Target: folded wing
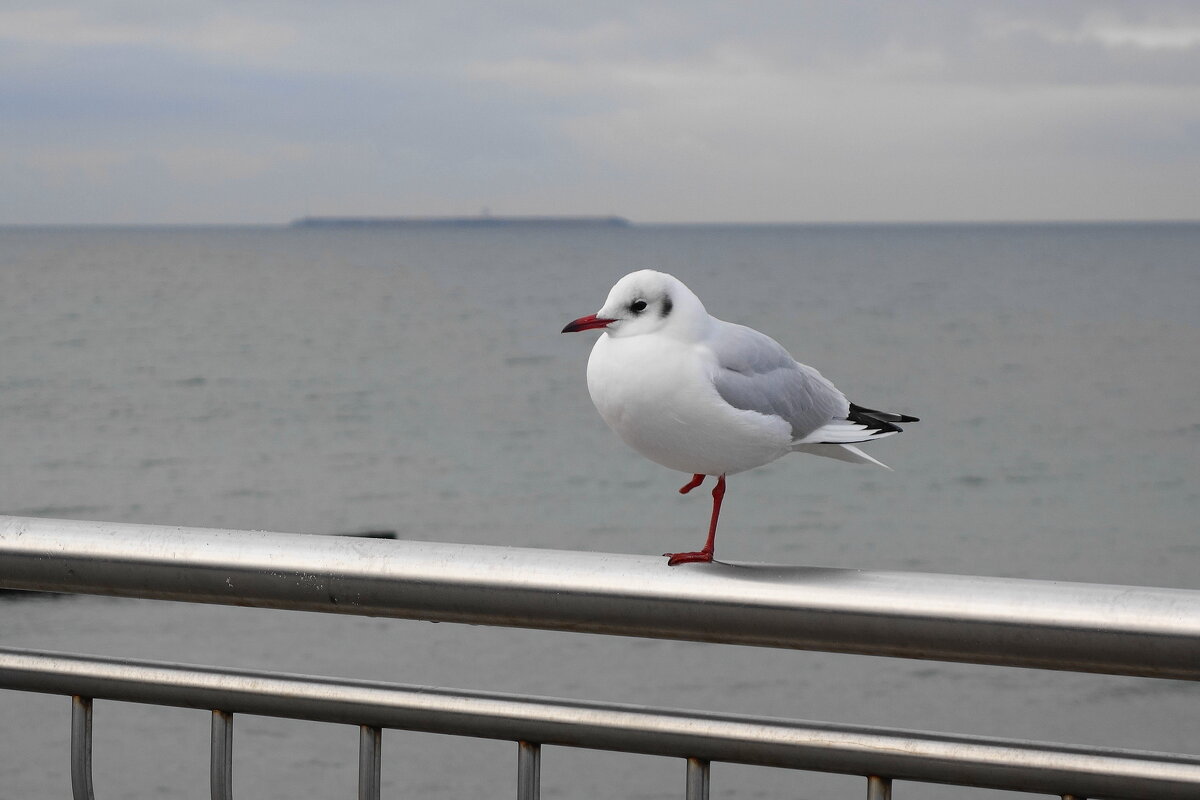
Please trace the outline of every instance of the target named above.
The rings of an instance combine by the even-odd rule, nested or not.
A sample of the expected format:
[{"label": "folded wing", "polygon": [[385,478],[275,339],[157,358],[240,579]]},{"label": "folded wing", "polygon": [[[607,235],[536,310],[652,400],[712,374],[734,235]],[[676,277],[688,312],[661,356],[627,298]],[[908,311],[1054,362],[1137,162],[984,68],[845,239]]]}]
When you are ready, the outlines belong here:
[{"label": "folded wing", "polygon": [[843,394],[816,370],[795,361],[785,349],[771,338],[752,329],[728,323],[721,323],[721,330],[709,343],[718,363],[712,380],[718,393],[732,407],[780,417],[790,425],[794,440],[802,440],[836,420],[846,418],[850,405]]}]

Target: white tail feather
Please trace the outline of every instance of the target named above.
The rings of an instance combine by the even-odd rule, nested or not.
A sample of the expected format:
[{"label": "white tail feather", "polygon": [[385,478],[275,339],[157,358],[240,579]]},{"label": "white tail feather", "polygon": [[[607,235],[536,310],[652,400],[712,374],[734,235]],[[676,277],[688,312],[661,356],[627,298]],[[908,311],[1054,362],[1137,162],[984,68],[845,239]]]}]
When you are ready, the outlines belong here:
[{"label": "white tail feather", "polygon": [[794,440],[793,444],[844,444],[871,441],[893,435],[900,431],[880,431],[849,420],[835,420],[810,433],[801,439]]},{"label": "white tail feather", "polygon": [[873,464],[892,471],[890,467],[878,460],[868,455],[860,449],[848,444],[809,444],[793,445],[792,450],[798,452],[802,452],[852,463]]}]

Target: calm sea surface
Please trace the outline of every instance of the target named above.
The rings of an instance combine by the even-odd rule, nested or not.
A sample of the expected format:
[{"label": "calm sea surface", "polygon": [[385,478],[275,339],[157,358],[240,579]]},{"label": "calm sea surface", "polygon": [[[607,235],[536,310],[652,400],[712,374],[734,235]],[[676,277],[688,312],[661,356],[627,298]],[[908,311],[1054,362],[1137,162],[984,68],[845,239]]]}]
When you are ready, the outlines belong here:
[{"label": "calm sea surface", "polygon": [[[722,559],[1200,588],[1200,225],[1086,225],[1082,226],[638,227],[629,229],[175,230],[0,229],[0,514],[307,532],[389,528],[410,539],[655,554],[700,546],[708,515],[708,495],[678,496],[683,477],[641,459],[606,429],[588,399],[583,374],[593,335],[559,335],[563,323],[597,309],[617,277],[650,266],[683,278],[717,316],[765,330],[861,404],[913,413],[924,421],[870,449],[896,472],[796,455],[729,480],[717,553]],[[1200,745],[1200,687],[1184,683],[772,650],[85,597],[0,600],[0,642],[7,645],[480,689],[1194,753]],[[99,702],[95,712],[95,786],[101,798],[207,798],[208,714]],[[246,798],[353,797],[358,732],[350,727],[238,717],[234,790]],[[391,732],[384,732],[384,796],[445,799],[512,796],[515,745]],[[69,796],[69,700],[0,691],[0,800]],[[684,766],[669,760],[548,748],[542,760],[547,798],[680,797]],[[714,765],[714,798],[861,797],[862,779]],[[897,796],[1008,798],[1007,794],[897,785]]]}]

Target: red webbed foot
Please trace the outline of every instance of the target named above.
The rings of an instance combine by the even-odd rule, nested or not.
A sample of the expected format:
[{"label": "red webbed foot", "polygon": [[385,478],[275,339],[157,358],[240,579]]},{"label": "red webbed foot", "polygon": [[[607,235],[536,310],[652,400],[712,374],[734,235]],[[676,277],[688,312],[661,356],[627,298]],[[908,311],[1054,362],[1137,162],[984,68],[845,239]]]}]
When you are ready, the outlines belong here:
[{"label": "red webbed foot", "polygon": [[684,563],[709,563],[713,561],[713,551],[702,551],[675,553],[664,553],[663,555],[668,557],[668,566],[674,566]]}]

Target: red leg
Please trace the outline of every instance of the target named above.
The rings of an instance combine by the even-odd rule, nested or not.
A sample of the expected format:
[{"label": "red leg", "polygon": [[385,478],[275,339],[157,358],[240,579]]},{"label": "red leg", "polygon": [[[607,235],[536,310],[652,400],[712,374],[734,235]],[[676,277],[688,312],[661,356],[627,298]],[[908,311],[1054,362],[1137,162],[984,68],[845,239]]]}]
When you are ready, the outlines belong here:
[{"label": "red leg", "polygon": [[[725,475],[720,475],[712,492],[713,504],[708,536],[705,545],[700,551],[681,553],[668,553],[664,555],[669,557],[668,566],[674,566],[682,563],[705,562],[712,562],[715,546],[715,537],[721,505],[725,491]],[[702,480],[703,476],[694,476],[692,483],[680,490],[682,491],[689,490],[699,484],[698,478]]]},{"label": "red leg", "polygon": [[680,494],[686,494],[701,484],[706,476],[703,474],[694,474],[692,480],[687,484],[679,489]]}]

